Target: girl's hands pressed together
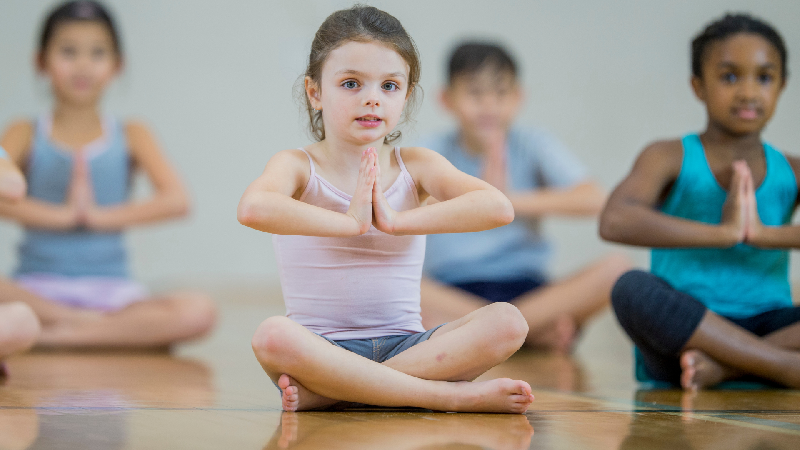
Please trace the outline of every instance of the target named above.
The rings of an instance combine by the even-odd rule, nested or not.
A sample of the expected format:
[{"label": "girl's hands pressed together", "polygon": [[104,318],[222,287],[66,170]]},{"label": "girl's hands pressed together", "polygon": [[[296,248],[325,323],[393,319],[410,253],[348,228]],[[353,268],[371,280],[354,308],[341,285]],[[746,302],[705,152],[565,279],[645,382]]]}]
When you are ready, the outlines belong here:
[{"label": "girl's hands pressed together", "polygon": [[95,204],[93,191],[87,159],[83,152],[78,152],[74,153],[72,176],[68,192],[67,201],[67,208],[72,217],[72,221],[75,227],[88,226],[88,217]]},{"label": "girl's hands pressed together", "polygon": [[375,181],[373,185],[372,198],[372,203],[373,215],[372,222],[376,229],[388,234],[393,234],[395,229],[395,221],[397,214],[388,203],[382,189],[380,166],[376,158],[374,167],[376,174]]},{"label": "girl's hands pressed together", "polygon": [[748,181],[752,184],[752,178],[745,162],[743,161],[735,161],[732,166],[733,172],[726,200],[723,205],[722,216],[720,226],[724,228],[732,237],[735,241],[733,245],[744,242],[747,236],[748,217],[750,209],[748,203],[750,203],[747,189]]},{"label": "girl's hands pressed together", "polygon": [[350,205],[346,214],[354,219],[358,225],[359,235],[367,232],[372,224],[373,212],[373,188],[375,184],[376,174],[376,165],[377,155],[374,148],[371,147],[362,153],[356,188],[351,200]]}]

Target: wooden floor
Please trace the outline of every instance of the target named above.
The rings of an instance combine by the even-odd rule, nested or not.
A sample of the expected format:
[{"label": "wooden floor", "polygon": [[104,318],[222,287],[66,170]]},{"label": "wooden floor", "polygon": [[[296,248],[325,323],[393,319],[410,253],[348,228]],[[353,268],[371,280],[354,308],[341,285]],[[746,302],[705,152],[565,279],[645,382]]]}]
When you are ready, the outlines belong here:
[{"label": "wooden floor", "polygon": [[554,357],[523,351],[484,377],[505,376],[524,379],[532,385],[537,399],[526,415],[443,414],[424,411],[356,411],[325,413],[280,413],[278,393],[256,362],[248,345],[253,331],[263,318],[283,312],[278,294],[227,291],[216,293],[222,307],[222,318],[216,333],[206,341],[176,349],[172,354],[69,353],[33,353],[12,358],[8,362],[10,376],[0,383],[0,449],[156,449],[165,448],[218,449],[529,449],[800,449],[800,392],[783,390],[737,391],[708,391],[692,396],[677,390],[654,391],[638,390],[631,376],[630,346],[608,313],[587,329],[574,357]]}]

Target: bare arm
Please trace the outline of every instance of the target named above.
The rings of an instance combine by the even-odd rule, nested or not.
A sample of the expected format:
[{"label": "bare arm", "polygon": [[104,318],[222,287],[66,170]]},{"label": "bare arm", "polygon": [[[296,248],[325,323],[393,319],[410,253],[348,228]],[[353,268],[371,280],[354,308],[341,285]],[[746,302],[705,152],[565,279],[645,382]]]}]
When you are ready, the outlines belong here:
[{"label": "bare arm", "polygon": [[154,190],[153,196],[145,200],[128,202],[118,205],[103,207],[94,204],[87,213],[86,221],[89,228],[102,231],[119,230],[130,226],[150,223],[187,215],[189,211],[189,199],[180,177],[168,161],[152,134],[143,124],[130,123],[126,125],[126,134],[130,151],[136,165],[145,172]]},{"label": "bare arm", "polygon": [[602,189],[594,182],[587,181],[566,189],[556,189],[550,188],[524,192],[510,192],[508,196],[514,208],[516,214],[523,217],[536,217],[552,215],[569,216],[593,216],[600,213],[606,200],[606,196]]},{"label": "bare arm", "polygon": [[15,202],[20,200],[25,196],[26,188],[25,178],[16,166],[8,159],[0,156],[0,200]]},{"label": "bare arm", "polygon": [[[750,189],[748,190],[749,206],[749,219],[746,242],[751,245],[764,248],[800,248],[800,225],[791,224],[782,226],[767,226],[762,223],[758,215],[754,189],[752,186],[752,177],[750,177]],[[794,172],[798,185],[800,185],[800,159],[786,155]]]},{"label": "bare arm", "polygon": [[276,234],[318,236],[356,236],[364,233],[370,228],[372,213],[371,194],[376,175],[368,169],[374,164],[375,154],[362,156],[358,183],[348,213],[344,214],[312,205],[298,200],[311,174],[306,155],[298,150],[287,150],[274,155],[268,162],[262,175],[247,188],[241,199],[238,207],[237,216],[240,223],[257,230]]},{"label": "bare arm", "polygon": [[[76,206],[69,203],[55,204],[28,197],[22,197],[16,202],[0,202],[0,216],[13,220],[23,226],[59,231],[74,229],[78,224],[78,212]],[[25,120],[20,120],[9,126],[0,140],[0,146],[4,147],[9,155],[11,162],[17,167],[23,167],[31,146],[34,132],[32,124]]]},{"label": "bare arm", "polygon": [[484,181],[461,172],[442,156],[425,148],[414,147],[402,149],[403,160],[410,174],[422,191],[420,200],[424,202],[429,195],[440,201],[414,209],[398,212],[386,223],[381,223],[386,218],[391,218],[392,214],[384,211],[388,206],[379,191],[374,192],[375,196],[377,228],[385,232],[396,235],[471,232],[494,228],[510,223],[514,217],[514,211],[510,201],[497,189]]},{"label": "bare arm", "polygon": [[664,214],[657,210],[657,206],[679,174],[682,162],[682,148],[679,141],[653,143],[641,153],[629,174],[612,193],[601,215],[599,233],[603,239],[626,244],[653,247],[730,247],[744,239],[744,217],[743,180],[734,178],[736,195],[730,195],[723,214],[723,223],[717,225],[682,219]]}]

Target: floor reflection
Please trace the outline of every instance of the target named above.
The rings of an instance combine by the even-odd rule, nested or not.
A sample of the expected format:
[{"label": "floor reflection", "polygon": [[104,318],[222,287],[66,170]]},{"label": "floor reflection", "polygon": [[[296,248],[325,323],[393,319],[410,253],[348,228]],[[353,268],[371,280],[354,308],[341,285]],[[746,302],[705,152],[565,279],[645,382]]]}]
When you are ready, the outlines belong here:
[{"label": "floor reflection", "polygon": [[500,415],[388,412],[296,413],[284,412],[281,416],[281,423],[264,449],[369,449],[406,450],[461,449],[521,450],[529,448],[534,431],[526,417],[521,415]]},{"label": "floor reflection", "polygon": [[0,387],[0,449],[38,449],[67,448],[72,449],[107,448],[124,448],[128,439],[128,421],[132,409],[141,407],[158,408],[180,407],[185,408],[207,407],[213,404],[215,392],[211,372],[206,365],[198,361],[172,357],[167,354],[113,354],[99,353],[57,354],[36,353],[13,359],[12,374]]},{"label": "floor reflection", "polygon": [[[652,449],[754,450],[795,450],[800,447],[800,425],[793,423],[798,420],[796,408],[798,397],[787,391],[751,391],[729,390],[690,392],[675,390],[638,390],[635,396],[638,406],[654,408],[653,412],[635,412],[627,435],[619,450]],[[785,417],[775,417],[776,401],[792,408]],[[764,404],[770,404],[773,412],[761,409]]]}]

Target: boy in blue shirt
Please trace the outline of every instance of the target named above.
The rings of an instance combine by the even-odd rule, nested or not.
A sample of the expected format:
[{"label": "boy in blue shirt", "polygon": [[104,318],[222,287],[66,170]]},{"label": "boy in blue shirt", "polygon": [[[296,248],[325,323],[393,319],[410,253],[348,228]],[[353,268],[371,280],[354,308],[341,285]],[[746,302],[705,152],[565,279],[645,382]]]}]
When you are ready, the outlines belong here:
[{"label": "boy in blue shirt", "polygon": [[563,144],[542,130],[512,126],[523,100],[515,62],[505,50],[497,45],[479,42],[466,42],[456,48],[449,61],[448,83],[441,96],[442,105],[458,122],[458,130],[438,135],[426,140],[422,145],[442,154],[460,170],[485,180],[505,193],[514,205],[516,220],[508,226],[482,232],[429,236],[421,295],[423,324],[428,328],[456,319],[491,302],[502,301],[511,302],[521,310],[529,325],[527,345],[566,354],[572,349],[576,333],[589,318],[608,305],[611,287],[617,278],[630,267],[627,258],[617,255],[605,257],[564,280],[550,280],[547,275],[551,252],[550,246],[540,233],[540,221],[549,216],[596,216],[604,204],[605,192],[589,178],[585,169]]}]

